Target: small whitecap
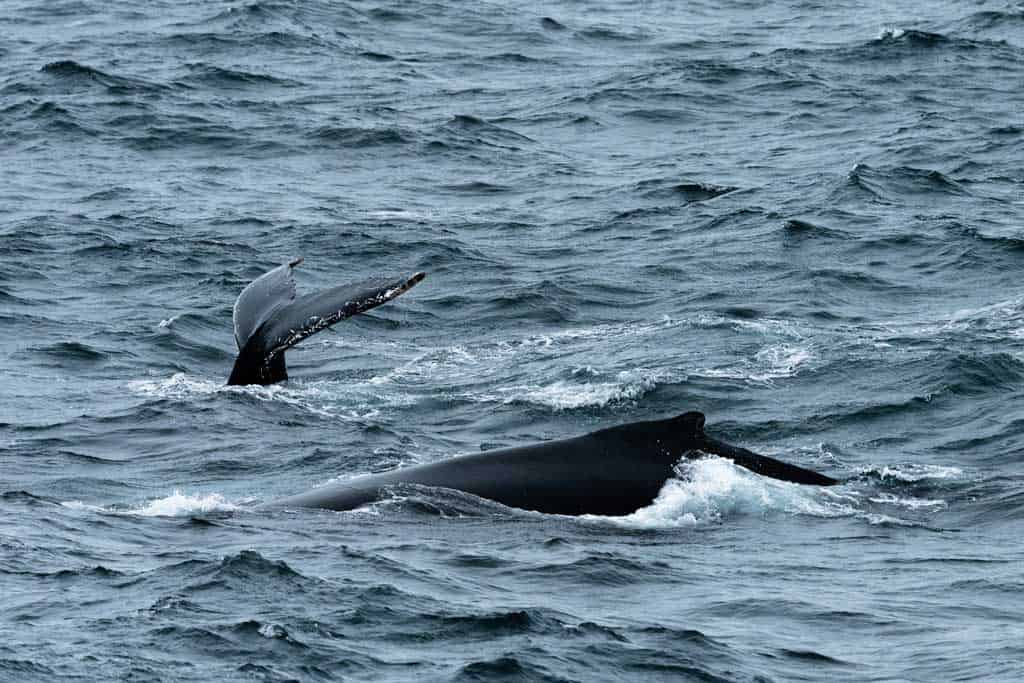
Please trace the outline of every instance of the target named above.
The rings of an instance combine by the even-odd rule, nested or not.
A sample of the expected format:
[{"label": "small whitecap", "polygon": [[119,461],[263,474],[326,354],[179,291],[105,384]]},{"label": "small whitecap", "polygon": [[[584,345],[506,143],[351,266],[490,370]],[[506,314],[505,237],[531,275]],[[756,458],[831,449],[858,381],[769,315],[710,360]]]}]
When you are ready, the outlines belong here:
[{"label": "small whitecap", "polygon": [[697,374],[708,377],[740,380],[756,384],[771,384],[774,380],[791,378],[795,376],[811,363],[814,357],[811,347],[789,344],[768,345],[760,350],[750,359],[742,359],[737,363],[722,367],[706,368],[699,370]]},{"label": "small whitecap", "polygon": [[755,360],[766,368],[766,376],[773,378],[778,377],[792,377],[797,373],[798,369],[813,358],[810,348],[785,344],[766,347],[755,355]]},{"label": "small whitecap", "polygon": [[231,386],[226,385],[221,382],[191,377],[183,373],[177,373],[169,378],[159,379],[135,380],[128,383],[129,390],[150,397],[180,401],[188,401],[217,394],[233,394],[249,396],[258,400],[287,404],[325,418],[359,421],[376,418],[383,408],[401,407],[415,402],[415,398],[404,394],[382,394],[372,388],[373,382],[361,383],[330,381],[294,381],[287,384]]},{"label": "small whitecap", "polygon": [[286,630],[280,625],[272,623],[265,623],[258,629],[258,633],[262,636],[269,639],[277,639],[286,638],[288,635]]},{"label": "small whitecap", "polygon": [[738,332],[752,332],[763,336],[774,335],[792,338],[798,340],[805,338],[805,332],[792,321],[788,320],[771,318],[762,318],[754,320],[741,319],[710,314],[701,314],[691,321],[695,327],[728,327]]},{"label": "small whitecap", "polygon": [[880,32],[878,36],[878,40],[888,40],[898,39],[905,34],[905,30],[895,27],[884,27]]},{"label": "small whitecap", "polygon": [[[619,372],[613,381],[591,381],[577,382],[561,380],[543,386],[519,386],[503,388],[499,392],[504,403],[528,402],[558,411],[592,407],[604,407],[611,404],[636,400],[654,389],[660,379],[659,373],[643,369]],[[588,375],[593,374],[592,368],[590,373],[584,372],[579,374]],[[490,397],[484,396],[484,400]]]},{"label": "small whitecap", "polygon": [[190,377],[184,373],[176,373],[169,378],[157,379],[135,380],[129,382],[127,386],[131,391],[148,396],[171,399],[181,399],[197,395],[208,395],[216,393],[224,388],[224,384]]},{"label": "small whitecap", "polygon": [[74,510],[79,510],[91,512],[106,512],[106,509],[102,507],[85,503],[81,501],[76,500],[74,501],[65,501],[61,502],[61,506]]},{"label": "small whitecap", "polygon": [[881,466],[867,466],[859,469],[862,474],[875,474],[882,480],[889,479],[906,482],[915,482],[930,479],[956,479],[962,477],[963,471],[960,467],[920,464],[903,464],[905,465]]},{"label": "small whitecap", "polygon": [[870,498],[868,500],[875,503],[907,508],[912,510],[921,509],[936,509],[946,507],[946,501],[941,499],[926,499],[911,497],[900,497],[890,493],[882,493],[878,495]]}]

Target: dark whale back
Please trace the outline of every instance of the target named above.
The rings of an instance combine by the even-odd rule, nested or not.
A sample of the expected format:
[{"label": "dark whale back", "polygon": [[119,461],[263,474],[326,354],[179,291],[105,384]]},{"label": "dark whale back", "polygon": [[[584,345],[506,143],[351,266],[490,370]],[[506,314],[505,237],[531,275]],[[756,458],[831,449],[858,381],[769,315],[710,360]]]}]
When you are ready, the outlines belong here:
[{"label": "dark whale back", "polygon": [[338,510],[352,509],[378,499],[388,487],[404,484],[451,488],[518,508],[548,513],[577,515],[600,510],[601,514],[624,515],[650,503],[673,471],[674,461],[659,454],[637,452],[627,443],[591,434],[580,437],[528,446],[487,451],[353,479],[275,502],[275,507],[317,507]]},{"label": "dark whale back", "polygon": [[513,507],[541,512],[571,515],[589,514],[626,515],[652,503],[667,480],[674,475],[676,462],[686,455],[731,449],[729,454],[741,467],[759,467],[765,475],[803,483],[827,484],[836,482],[828,477],[710,439],[704,433],[704,414],[689,412],[670,419],[626,424],[573,438],[520,447],[493,450],[362,477],[327,486],[271,503],[273,507],[314,507],[338,510],[352,509],[382,498],[389,487],[406,484],[455,489]]}]

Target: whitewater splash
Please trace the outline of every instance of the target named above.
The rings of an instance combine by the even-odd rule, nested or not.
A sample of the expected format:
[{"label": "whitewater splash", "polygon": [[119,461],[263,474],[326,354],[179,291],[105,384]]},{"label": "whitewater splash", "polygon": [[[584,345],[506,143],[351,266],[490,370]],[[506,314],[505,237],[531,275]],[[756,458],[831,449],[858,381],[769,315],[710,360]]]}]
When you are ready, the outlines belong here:
[{"label": "whitewater splash", "polygon": [[64,507],[108,514],[150,517],[181,517],[218,512],[232,512],[242,509],[241,505],[227,501],[221,494],[215,493],[189,495],[176,490],[170,495],[162,498],[158,498],[134,507],[123,508],[88,505],[79,501],[69,501],[61,503]]},{"label": "whitewater splash", "polygon": [[[802,515],[823,518],[857,518],[872,524],[889,524],[914,527],[919,523],[887,513],[899,511],[894,508],[910,511],[934,511],[946,507],[945,500],[895,496],[891,494],[865,493],[847,485],[831,488],[801,485],[763,477],[738,466],[730,460],[713,455],[697,460],[683,460],[677,467],[677,477],[668,480],[652,504],[624,517],[588,515],[583,518],[637,528],[697,527],[719,523],[727,518],[744,515],[766,516],[772,514]],[[886,512],[876,511],[870,503],[887,507]]]},{"label": "whitewater splash", "polygon": [[906,464],[902,465],[887,465],[877,466],[871,465],[863,467],[858,470],[861,474],[875,476],[884,481],[888,480],[911,483],[931,479],[941,480],[946,479],[960,479],[964,474],[963,469],[955,466]]},{"label": "whitewater splash", "polygon": [[814,358],[812,350],[807,346],[792,344],[779,344],[765,347],[760,350],[750,359],[742,359],[738,362],[722,367],[701,369],[695,373],[706,377],[741,380],[753,384],[771,385],[775,380],[793,377],[806,368]]},{"label": "whitewater splash", "polygon": [[177,373],[168,378],[130,381],[127,386],[131,391],[149,397],[182,401],[223,394],[248,396],[261,401],[281,403],[304,410],[324,418],[360,421],[377,417],[383,409],[403,407],[416,403],[415,397],[399,393],[385,393],[365,382],[350,383],[338,381],[293,381],[286,384],[230,386],[220,382],[188,376],[184,373]]}]

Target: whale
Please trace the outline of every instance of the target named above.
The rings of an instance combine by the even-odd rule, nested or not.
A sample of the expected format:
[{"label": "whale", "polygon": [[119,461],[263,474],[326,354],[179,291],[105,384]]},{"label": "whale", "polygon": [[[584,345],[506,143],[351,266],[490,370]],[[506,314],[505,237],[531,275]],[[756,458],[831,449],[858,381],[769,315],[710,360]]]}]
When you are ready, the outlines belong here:
[{"label": "whale", "polygon": [[[354,509],[385,498],[399,486],[421,486],[456,490],[523,510],[566,515],[627,515],[652,503],[668,479],[672,478],[681,459],[716,455],[760,475],[799,484],[829,486],[839,482],[831,477],[723,442],[705,433],[705,415],[692,411],[671,418],[618,425],[572,438],[470,454],[350,479],[270,502],[264,508],[321,508],[341,511]],[[368,279],[298,296],[293,270],[304,261],[300,257],[274,268],[247,285],[238,296],[232,313],[238,354],[228,380],[228,385],[271,384],[288,379],[285,351],[307,338],[341,321],[377,307],[405,293],[424,279],[426,273]]]},{"label": "whale", "polygon": [[375,308],[405,293],[425,278],[425,273],[418,272],[402,277],[380,277],[337,286],[298,297],[293,270],[304,261],[300,257],[273,269],[247,285],[239,295],[233,309],[234,334],[238,352],[232,371],[227,381],[227,385],[268,385],[288,379],[285,357],[285,351],[313,334],[329,328],[342,320]]},{"label": "whale", "polygon": [[513,508],[550,514],[624,516],[652,503],[668,479],[676,476],[678,463],[684,458],[719,456],[760,475],[797,484],[828,486],[840,483],[829,476],[747,450],[713,438],[705,432],[705,415],[693,410],[668,419],[623,424],[571,438],[517,447],[490,450],[353,478],[315,488],[304,493],[272,501],[262,507],[278,509],[317,508],[340,511],[351,510],[382,500],[406,485],[457,490]]}]

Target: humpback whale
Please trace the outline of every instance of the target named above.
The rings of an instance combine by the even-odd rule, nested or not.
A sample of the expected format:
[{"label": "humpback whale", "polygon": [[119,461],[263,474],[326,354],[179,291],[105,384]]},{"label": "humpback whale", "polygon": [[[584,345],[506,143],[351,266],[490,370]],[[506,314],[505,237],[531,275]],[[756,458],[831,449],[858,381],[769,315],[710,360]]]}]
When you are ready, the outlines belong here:
[{"label": "humpback whale", "polygon": [[616,516],[629,514],[652,503],[667,480],[675,475],[675,467],[681,458],[695,458],[710,454],[721,456],[760,475],[791,482],[826,486],[839,483],[831,477],[724,443],[704,433],[705,417],[701,412],[688,412],[673,418],[620,425],[573,438],[519,447],[492,450],[355,478],[268,503],[263,507],[280,508],[312,507],[346,511],[386,497],[390,488],[408,484],[454,489],[520,509],[566,515],[594,514]]},{"label": "humpback whale", "polygon": [[[667,419],[624,424],[573,438],[511,448],[492,450],[355,478],[268,503],[266,507],[313,507],[347,511],[382,498],[396,485],[416,485],[454,489],[517,508],[547,513],[625,515],[652,503],[680,460],[714,453],[760,475],[791,482],[825,486],[839,483],[830,477],[722,442],[704,433],[705,415],[696,411]],[[234,333],[239,352],[227,384],[270,384],[287,379],[285,351],[302,340],[342,320],[374,308],[403,294],[425,278],[421,271],[406,277],[380,278],[339,286],[298,297],[292,270],[302,262],[300,258],[275,268],[249,284],[240,294],[233,309]]]},{"label": "humpback whale", "polygon": [[407,291],[424,279],[425,273],[418,272],[406,277],[372,279],[333,287],[329,289],[297,297],[293,271],[304,259],[300,257],[269,271],[245,287],[236,301],[233,312],[234,334],[239,351],[228,381],[228,385],[271,384],[288,379],[284,352],[304,339],[345,319],[384,304]]}]

